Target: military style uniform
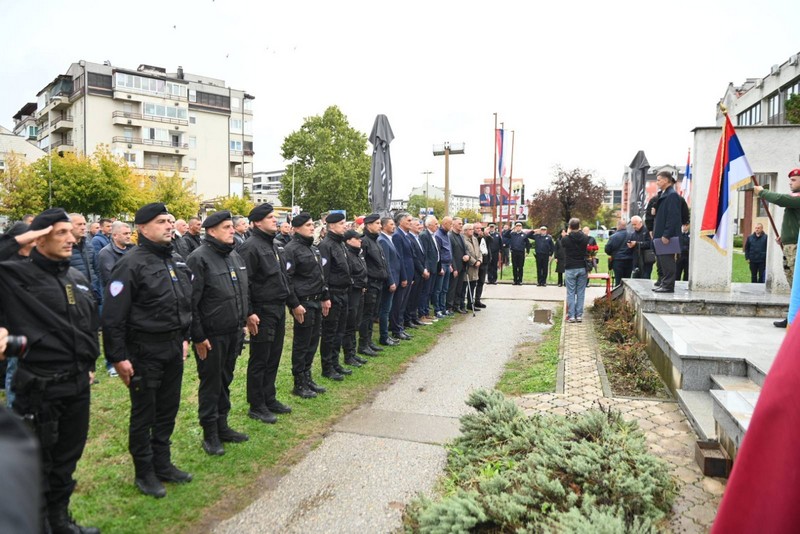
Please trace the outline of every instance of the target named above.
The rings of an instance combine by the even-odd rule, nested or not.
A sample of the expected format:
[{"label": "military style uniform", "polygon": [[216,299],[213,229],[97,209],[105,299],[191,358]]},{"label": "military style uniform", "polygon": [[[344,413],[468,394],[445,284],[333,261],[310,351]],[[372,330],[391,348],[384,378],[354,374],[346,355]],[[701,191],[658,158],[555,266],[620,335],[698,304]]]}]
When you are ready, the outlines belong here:
[{"label": "military style uniform", "polygon": [[299,303],[295,295],[290,290],[286,272],[286,260],[282,243],[275,237],[254,227],[250,238],[243,243],[238,251],[247,265],[249,288],[248,317],[254,314],[259,318],[258,334],[250,336],[250,355],[247,371],[247,398],[252,416],[265,422],[278,420],[270,412],[287,413],[286,407],[277,402],[275,384],[284,343],[286,306],[293,310]]},{"label": "military style uniform", "polygon": [[207,235],[202,246],[194,251],[188,258],[187,263],[192,273],[192,322],[191,337],[195,344],[208,340],[211,345],[204,360],[196,356],[198,373],[200,380],[198,395],[198,412],[200,424],[204,431],[204,448],[208,454],[220,454],[224,452],[218,440],[237,442],[245,441],[248,437],[229,428],[227,421],[231,406],[229,387],[232,381],[237,359],[241,351],[243,333],[248,305],[248,275],[245,262],[234,249],[234,245],[227,245]]},{"label": "military style uniform", "polygon": [[171,464],[170,441],[179,407],[183,369],[183,342],[188,341],[192,311],[192,273],[183,259],[174,251],[172,246],[154,243],[140,234],[137,247],[126,254],[113,268],[109,285],[105,289],[102,323],[105,354],[109,362],[116,363],[129,360],[135,371],[130,383],[131,410],[129,434],[129,449],[133,459],[137,480],[152,480],[153,474],[162,481],[186,482],[185,477]]},{"label": "military style uniform", "polygon": [[302,397],[312,397],[326,390],[313,382],[311,375],[311,366],[320,341],[322,313],[321,303],[330,298],[322,269],[320,253],[313,243],[313,238],[296,234],[285,248],[286,267],[290,288],[297,302],[305,308],[304,322],[300,323],[295,319],[293,330],[292,367],[295,384],[294,393]]},{"label": "military style uniform", "polygon": [[369,281],[367,273],[367,266],[362,249],[346,244],[347,258],[353,283],[348,293],[348,310],[345,331],[342,341],[342,346],[344,350],[344,358],[347,365],[358,367],[367,362],[356,355],[357,333],[362,317],[363,304]]},{"label": "military style uniform", "polygon": [[382,288],[388,278],[388,269],[386,259],[382,248],[377,241],[378,235],[365,231],[362,241],[362,249],[366,264],[368,279],[367,289],[364,295],[364,301],[359,332],[359,353],[374,356],[382,349],[375,344],[372,339],[374,321],[378,318]]},{"label": "military style uniform", "polygon": [[339,355],[347,322],[349,302],[349,291],[352,285],[352,281],[345,243],[343,236],[329,231],[320,244],[319,249],[323,271],[331,299],[331,306],[329,312],[322,320],[322,333],[320,350],[323,376],[335,380],[342,380],[344,375],[348,375],[353,372],[342,367],[339,361]]},{"label": "military style uniform", "polygon": [[[69,502],[76,484],[72,477],[86,442],[89,424],[90,392],[89,371],[93,370],[99,353],[97,304],[88,280],[77,270],[70,267],[69,260],[57,261],[49,259],[33,248],[30,262],[9,261],[0,263],[0,323],[13,334],[27,336],[29,350],[19,361],[12,386],[16,394],[14,408],[34,429],[41,448],[44,500],[49,525],[56,532],[64,532],[73,527],[78,528],[68,514]],[[85,526],[83,532],[98,532]]]}]

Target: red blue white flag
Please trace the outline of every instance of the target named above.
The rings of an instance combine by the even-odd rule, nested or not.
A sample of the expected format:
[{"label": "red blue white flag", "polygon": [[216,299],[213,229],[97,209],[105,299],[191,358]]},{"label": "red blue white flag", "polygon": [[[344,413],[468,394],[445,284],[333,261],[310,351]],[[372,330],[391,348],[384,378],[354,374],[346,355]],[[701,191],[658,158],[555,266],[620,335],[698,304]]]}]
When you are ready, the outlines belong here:
[{"label": "red blue white flag", "polygon": [[700,235],[718,249],[723,255],[727,253],[729,238],[732,234],[731,211],[730,201],[736,189],[748,183],[753,175],[752,171],[730,120],[726,113],[721,138],[716,157],[703,216]]},{"label": "red blue white flag", "polygon": [[505,160],[506,156],[504,134],[504,129],[496,129],[496,150],[498,157],[498,168],[497,170],[499,178],[506,178],[506,169]]},{"label": "red blue white flag", "polygon": [[687,157],[687,161],[685,171],[684,178],[682,182],[682,186],[681,193],[687,203],[690,207],[691,183],[691,154],[689,149]]}]

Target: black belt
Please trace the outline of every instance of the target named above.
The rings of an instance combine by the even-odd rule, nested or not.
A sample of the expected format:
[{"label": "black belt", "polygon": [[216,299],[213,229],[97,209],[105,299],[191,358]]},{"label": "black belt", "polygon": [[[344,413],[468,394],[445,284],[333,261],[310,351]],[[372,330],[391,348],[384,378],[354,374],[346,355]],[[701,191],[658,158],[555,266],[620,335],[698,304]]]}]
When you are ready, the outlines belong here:
[{"label": "black belt", "polygon": [[322,297],[322,294],[317,294],[313,295],[310,295],[306,296],[298,297],[299,302],[308,301],[320,301]]},{"label": "black belt", "polygon": [[139,342],[139,341],[148,343],[157,342],[164,342],[182,339],[183,337],[181,330],[173,330],[173,331],[154,333],[138,331],[132,331],[129,336],[130,341]]},{"label": "black belt", "polygon": [[339,288],[335,287],[330,287],[329,290],[330,293],[340,294],[344,294],[348,292],[350,288],[349,286],[347,287],[343,287]]}]

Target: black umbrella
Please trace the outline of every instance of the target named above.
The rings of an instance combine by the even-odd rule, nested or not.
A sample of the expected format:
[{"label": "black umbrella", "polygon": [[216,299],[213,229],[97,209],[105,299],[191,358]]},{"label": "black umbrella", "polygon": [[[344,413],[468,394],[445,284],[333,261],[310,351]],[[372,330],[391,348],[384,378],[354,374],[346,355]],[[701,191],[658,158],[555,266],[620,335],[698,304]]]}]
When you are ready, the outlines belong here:
[{"label": "black umbrella", "polygon": [[392,189],[392,169],[390,153],[390,143],[395,138],[386,115],[381,114],[376,117],[369,140],[373,145],[373,151],[368,190],[368,198],[373,211],[382,215],[389,213]]},{"label": "black umbrella", "polygon": [[649,163],[643,151],[638,151],[635,157],[629,166],[631,170],[631,189],[629,203],[629,218],[635,215],[642,217],[644,215],[646,178],[647,172],[650,167]]}]

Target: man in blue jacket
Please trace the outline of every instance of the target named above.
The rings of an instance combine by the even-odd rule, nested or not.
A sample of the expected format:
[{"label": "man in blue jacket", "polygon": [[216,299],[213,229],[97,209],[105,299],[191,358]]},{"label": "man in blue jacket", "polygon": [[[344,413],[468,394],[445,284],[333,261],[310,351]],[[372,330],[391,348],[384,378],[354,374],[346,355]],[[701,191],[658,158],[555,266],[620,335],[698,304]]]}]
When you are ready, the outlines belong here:
[{"label": "man in blue jacket", "polygon": [[[680,195],[674,190],[675,179],[670,171],[660,171],[657,176],[657,184],[662,192],[656,203],[656,212],[654,222],[653,241],[661,240],[661,244],[667,245],[671,238],[678,238],[681,232],[682,220],[682,204]],[[657,254],[657,262],[662,272],[661,284],[653,288],[654,293],[673,293],[676,275],[676,259],[674,253]]]},{"label": "man in blue jacket", "polygon": [[534,233],[533,238],[535,246],[535,257],[537,269],[537,286],[546,286],[549,266],[549,261],[554,252],[554,242],[548,233],[546,226],[541,226],[538,233]]},{"label": "man in blue jacket", "polygon": [[455,314],[447,309],[447,296],[449,289],[451,277],[453,257],[450,241],[448,234],[452,226],[452,218],[446,215],[442,220],[441,225],[434,236],[440,255],[440,267],[439,276],[442,277],[441,283],[437,282],[435,289],[441,288],[434,294],[436,318],[441,318],[447,315]]},{"label": "man in blue jacket", "polygon": [[745,259],[749,263],[751,274],[751,283],[764,283],[765,279],[766,258],[767,250],[767,237],[763,230],[763,225],[759,223],[754,226],[754,231],[747,239],[744,246]]},{"label": "man in blue jacket", "polygon": [[505,230],[503,234],[504,243],[507,243],[511,252],[511,256],[513,275],[513,285],[522,285],[523,274],[527,243],[533,238],[531,231],[523,231],[522,222],[516,222],[513,230]]},{"label": "man in blue jacket", "polygon": [[617,224],[617,230],[609,239],[606,244],[604,249],[606,253],[612,261],[612,266],[614,273],[614,280],[615,286],[621,285],[623,279],[631,277],[633,266],[633,250],[629,248],[628,243],[631,239],[627,231],[627,225],[625,220],[621,219]]},{"label": "man in blue jacket", "polygon": [[392,241],[392,236],[395,231],[395,221],[390,217],[382,217],[381,222],[381,232],[377,240],[383,251],[387,266],[388,277],[382,289],[379,316],[379,345],[392,346],[398,344],[398,340],[389,336],[389,318],[393,303],[394,294],[404,278],[403,267],[400,257]]},{"label": "man in blue jacket", "polygon": [[409,213],[401,212],[396,214],[394,220],[396,228],[391,238],[402,265],[402,274],[399,285],[393,297],[390,319],[390,329],[394,338],[401,339],[412,339],[410,335],[405,332],[404,323],[404,315],[414,280],[414,258],[410,243],[408,234],[410,230],[412,217]]}]

